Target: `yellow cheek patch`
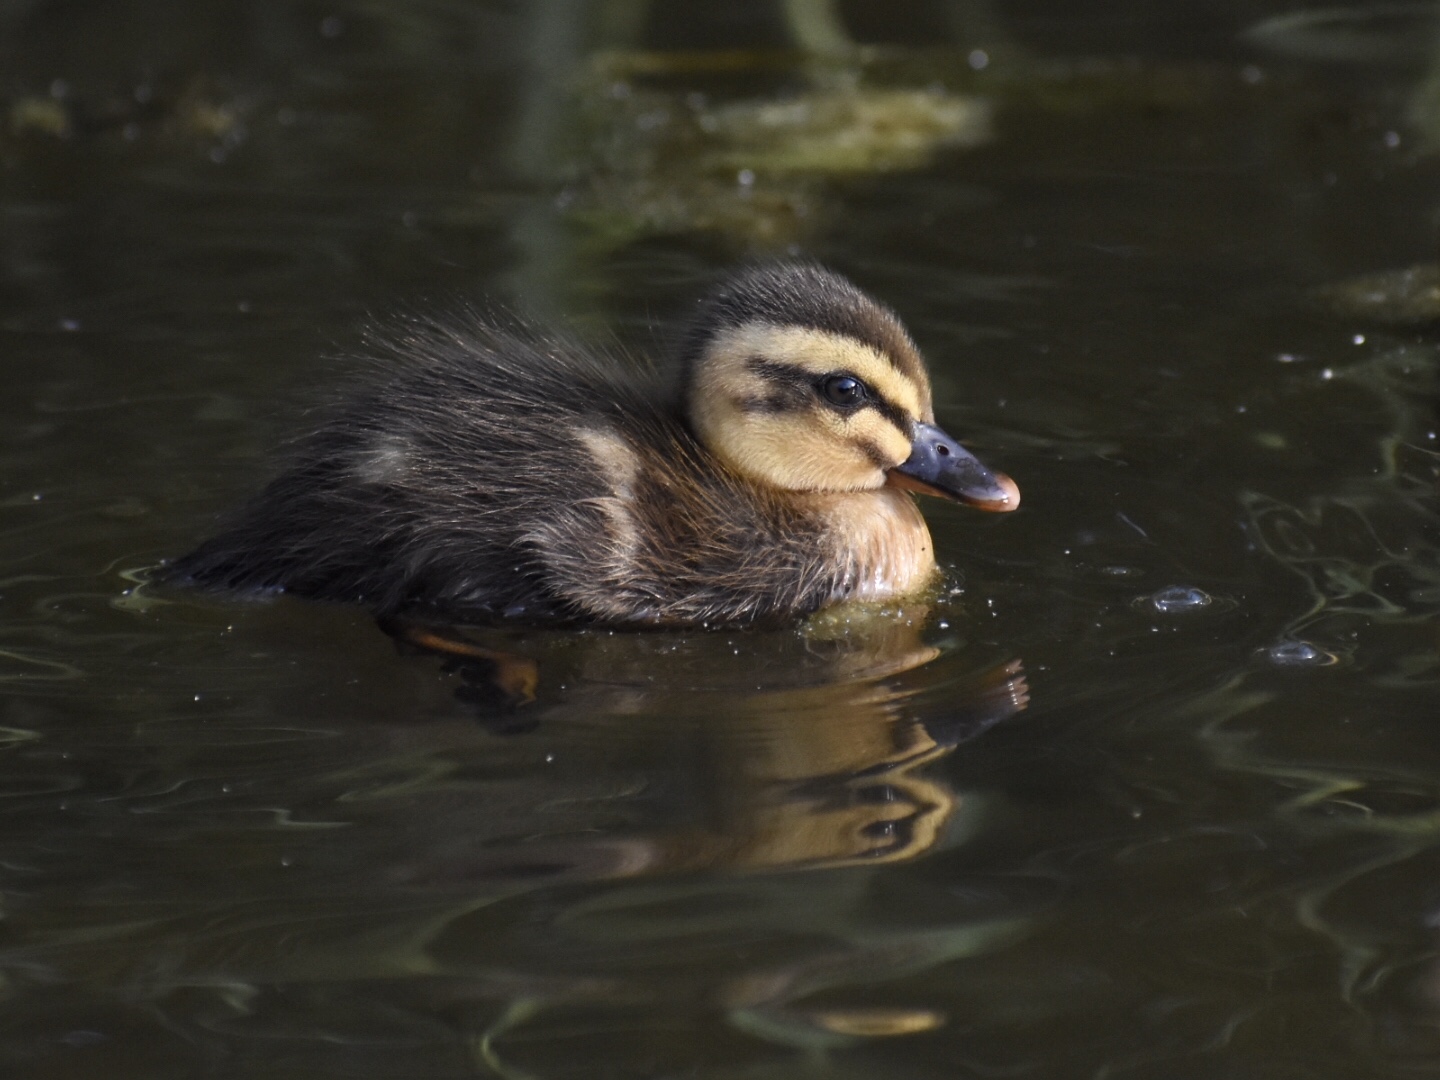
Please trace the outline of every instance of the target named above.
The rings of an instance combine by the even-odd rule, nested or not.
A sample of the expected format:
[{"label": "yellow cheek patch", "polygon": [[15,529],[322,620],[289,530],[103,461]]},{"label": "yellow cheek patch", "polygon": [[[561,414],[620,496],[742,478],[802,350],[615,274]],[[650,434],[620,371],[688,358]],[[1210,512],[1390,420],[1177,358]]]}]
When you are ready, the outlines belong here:
[{"label": "yellow cheek patch", "polygon": [[780,489],[806,491],[851,491],[881,487],[886,480],[884,469],[873,460],[865,445],[812,420],[808,414],[747,414],[741,423],[725,431],[716,450],[737,471]]}]

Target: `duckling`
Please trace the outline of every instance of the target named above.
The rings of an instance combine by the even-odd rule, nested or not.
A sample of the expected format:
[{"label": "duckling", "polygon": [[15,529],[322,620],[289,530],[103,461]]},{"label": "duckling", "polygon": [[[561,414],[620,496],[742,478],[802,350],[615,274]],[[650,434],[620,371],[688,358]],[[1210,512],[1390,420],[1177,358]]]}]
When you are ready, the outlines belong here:
[{"label": "duckling", "polygon": [[366,605],[382,618],[422,612],[464,622],[565,622],[637,627],[742,625],[793,619],[846,599],[880,601],[921,591],[937,573],[930,534],[910,492],[938,495],[996,512],[1016,509],[1020,492],[1008,477],[991,471],[935,424],[926,364],[896,315],[839,275],[812,264],[784,263],[741,271],[705,298],[681,343],[673,373],[595,353],[521,325],[501,325],[474,312],[409,321],[373,337],[386,363],[297,445],[291,464],[218,534],[162,571],[167,580],[240,592],[276,591]]}]

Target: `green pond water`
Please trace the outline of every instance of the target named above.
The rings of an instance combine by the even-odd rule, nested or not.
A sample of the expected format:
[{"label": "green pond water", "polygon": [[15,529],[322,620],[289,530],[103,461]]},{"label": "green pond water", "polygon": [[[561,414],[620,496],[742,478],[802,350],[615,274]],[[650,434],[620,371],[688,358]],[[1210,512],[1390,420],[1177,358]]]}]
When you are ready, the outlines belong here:
[{"label": "green pond water", "polygon": [[[1440,16],[1424,3],[1300,11],[1291,2],[609,2],[11,2],[0,7],[0,1076],[32,1078],[1116,1078],[1405,1078],[1440,1073],[1440,366],[1432,282],[1440,225]],[[489,632],[485,640],[539,662],[538,700],[504,717],[467,702],[467,672],[395,646],[361,611],[289,600],[241,603],[155,588],[146,571],[191,546],[266,476],[276,452],[385,312],[484,296],[633,350],[660,351],[696,295],[729,266],[787,251],[823,260],[898,309],[931,362],[940,421],[1020,483],[1025,505],[1003,517],[926,503],[948,584],[926,605],[825,617],[806,629],[723,633]]]}]

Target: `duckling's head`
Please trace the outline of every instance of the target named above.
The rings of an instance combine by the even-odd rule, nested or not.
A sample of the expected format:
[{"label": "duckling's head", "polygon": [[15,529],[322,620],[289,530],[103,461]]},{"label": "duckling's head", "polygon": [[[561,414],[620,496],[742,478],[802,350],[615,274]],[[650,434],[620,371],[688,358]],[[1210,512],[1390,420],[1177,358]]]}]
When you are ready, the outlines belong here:
[{"label": "duckling's head", "polygon": [[895,486],[955,499],[987,510],[1008,511],[1019,505],[1018,487],[1006,476],[989,470],[934,423],[930,384],[924,361],[897,316],[838,275],[810,264],[781,264],[752,269],[730,280],[706,300],[685,344],[685,406],[698,439],[730,468],[758,485],[791,492],[844,492]]}]

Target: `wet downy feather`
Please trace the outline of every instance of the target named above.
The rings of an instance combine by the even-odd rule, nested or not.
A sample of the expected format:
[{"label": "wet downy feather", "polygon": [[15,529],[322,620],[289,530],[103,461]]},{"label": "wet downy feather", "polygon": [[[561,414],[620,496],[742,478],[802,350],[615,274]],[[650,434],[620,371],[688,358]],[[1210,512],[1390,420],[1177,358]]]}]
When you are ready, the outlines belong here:
[{"label": "wet downy feather", "polygon": [[[463,308],[443,317],[412,318],[371,334],[372,368],[293,449],[289,466],[212,538],[164,570],[168,579],[232,591],[275,591],[364,604],[382,615],[423,608],[456,618],[591,621],[623,625],[721,625],[773,621],[804,614],[847,596],[879,599],[920,589],[935,572],[929,534],[909,494],[885,485],[888,467],[902,465],[916,425],[931,419],[924,365],[897,319],[843,279],[810,265],[752,269],[705,300],[673,374]],[[868,363],[871,400],[841,407],[824,397],[830,355],[838,373]],[[787,402],[758,416],[764,426],[714,418],[740,412],[779,370],[792,388]],[[736,339],[776,355],[741,357],[727,381],[710,378],[724,363],[736,364]]]}]

